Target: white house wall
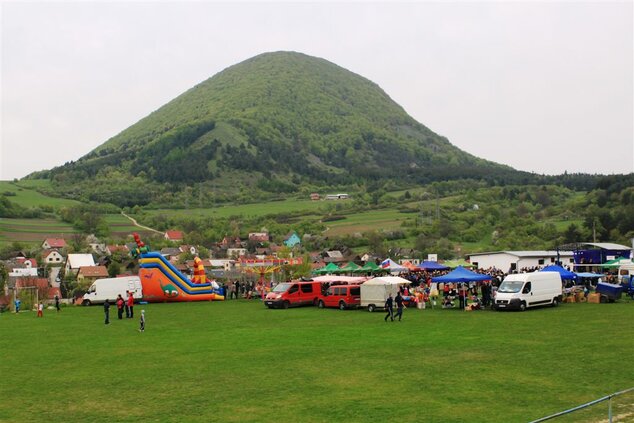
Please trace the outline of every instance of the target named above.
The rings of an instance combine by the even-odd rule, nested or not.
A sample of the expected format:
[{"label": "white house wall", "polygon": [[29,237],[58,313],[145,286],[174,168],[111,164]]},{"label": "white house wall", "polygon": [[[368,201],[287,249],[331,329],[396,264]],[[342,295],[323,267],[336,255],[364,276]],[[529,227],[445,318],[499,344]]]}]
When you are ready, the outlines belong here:
[{"label": "white house wall", "polygon": [[494,267],[505,272],[509,270],[511,263],[516,263],[519,257],[505,253],[497,253],[495,254],[491,254],[475,255],[470,257],[471,264],[475,262],[478,264],[478,269],[486,269]]}]

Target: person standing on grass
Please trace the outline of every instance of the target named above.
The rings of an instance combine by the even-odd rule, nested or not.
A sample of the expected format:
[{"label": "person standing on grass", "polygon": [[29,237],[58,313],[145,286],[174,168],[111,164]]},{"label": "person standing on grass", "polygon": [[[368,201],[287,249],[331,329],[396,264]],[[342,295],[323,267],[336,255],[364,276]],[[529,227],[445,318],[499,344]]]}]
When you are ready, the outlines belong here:
[{"label": "person standing on grass", "polygon": [[37,307],[37,317],[43,317],[43,306],[42,302],[40,302]]},{"label": "person standing on grass", "polygon": [[134,302],[133,293],[129,291],[129,295],[127,301],[127,306],[129,310],[129,318],[133,318],[133,308]]},{"label": "person standing on grass", "polygon": [[387,322],[387,318],[390,317],[391,321],[394,321],[393,310],[393,301],[392,294],[390,293],[387,300],[386,299],[385,306],[384,306],[387,312],[385,318],[384,317],[385,322]]},{"label": "person standing on grass", "polygon": [[59,312],[60,310],[60,302],[59,297],[60,296],[56,295],[54,297],[56,311]]},{"label": "person standing on grass", "polygon": [[140,325],[139,332],[144,332],[145,328],[145,310],[141,310]]},{"label": "person standing on grass", "polygon": [[103,306],[104,308],[105,319],[105,323],[107,326],[110,322],[109,321],[109,312],[110,304],[108,299],[106,299]]},{"label": "person standing on grass", "polygon": [[14,302],[15,312],[18,313],[19,313],[21,304],[21,300],[18,298],[16,298]]},{"label": "person standing on grass", "polygon": [[401,321],[404,307],[404,302],[400,292],[396,296],[395,300],[397,307],[397,312],[394,318],[398,317],[398,320]]},{"label": "person standing on grass", "polygon": [[118,319],[121,320],[122,320],[123,313],[125,302],[120,293],[117,298],[116,303],[118,315]]},{"label": "person standing on grass", "polygon": [[128,300],[129,296],[129,291],[126,290],[126,297],[124,301],[125,310],[126,316],[126,318],[130,318],[130,311],[127,300]]}]

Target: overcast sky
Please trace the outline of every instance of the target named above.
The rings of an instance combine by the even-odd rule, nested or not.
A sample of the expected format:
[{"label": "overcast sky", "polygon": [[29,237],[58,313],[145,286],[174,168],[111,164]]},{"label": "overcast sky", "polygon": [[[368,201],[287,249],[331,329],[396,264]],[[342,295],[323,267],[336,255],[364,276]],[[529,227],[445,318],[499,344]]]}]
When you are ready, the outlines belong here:
[{"label": "overcast sky", "polygon": [[75,160],[188,89],[225,68],[263,52],[291,50],[323,58],[376,82],[413,117],[466,152],[522,170],[548,174],[579,172],[609,174],[634,172],[634,45],[632,1],[606,2],[533,1],[521,2],[423,2],[385,3],[265,2],[248,3],[188,2],[26,2],[2,0],[0,4],[1,26],[1,123],[0,180],[12,179]]}]

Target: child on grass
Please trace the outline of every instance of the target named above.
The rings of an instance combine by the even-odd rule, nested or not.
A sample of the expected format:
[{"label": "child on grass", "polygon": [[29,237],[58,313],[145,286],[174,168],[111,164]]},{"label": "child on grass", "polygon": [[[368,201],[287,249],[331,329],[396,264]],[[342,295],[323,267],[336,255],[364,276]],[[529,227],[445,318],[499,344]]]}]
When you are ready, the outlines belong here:
[{"label": "child on grass", "polygon": [[145,310],[141,310],[140,323],[139,333],[140,332],[144,332],[145,328]]}]

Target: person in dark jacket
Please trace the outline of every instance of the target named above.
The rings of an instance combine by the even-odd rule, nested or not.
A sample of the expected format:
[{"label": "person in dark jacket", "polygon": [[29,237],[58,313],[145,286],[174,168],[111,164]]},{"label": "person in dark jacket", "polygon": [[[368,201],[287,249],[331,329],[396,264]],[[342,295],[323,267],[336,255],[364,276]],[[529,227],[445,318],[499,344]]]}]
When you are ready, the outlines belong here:
[{"label": "person in dark jacket", "polygon": [[393,301],[392,294],[390,293],[387,300],[386,299],[385,306],[384,306],[387,312],[387,313],[384,319],[386,323],[387,322],[387,318],[390,317],[391,321],[394,321],[393,310]]},{"label": "person in dark jacket", "polygon": [[397,307],[397,312],[394,318],[398,317],[398,320],[401,321],[404,307],[404,302],[400,292],[396,296],[395,300]]},{"label": "person in dark jacket", "polygon": [[106,299],[104,303],[104,307],[105,319],[105,323],[107,326],[110,322],[109,321],[109,313],[110,303],[108,299]]}]

